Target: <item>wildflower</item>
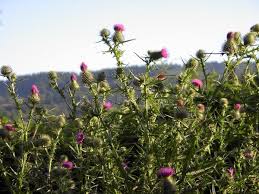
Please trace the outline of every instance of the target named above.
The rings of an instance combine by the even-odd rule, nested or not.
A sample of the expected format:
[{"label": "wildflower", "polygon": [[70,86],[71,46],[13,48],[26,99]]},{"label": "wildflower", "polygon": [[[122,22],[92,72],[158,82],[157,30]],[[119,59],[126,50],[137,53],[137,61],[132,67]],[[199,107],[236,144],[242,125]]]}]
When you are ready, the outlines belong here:
[{"label": "wildflower", "polygon": [[161,56],[164,58],[168,58],[168,54],[169,56],[167,49],[163,48],[161,51]]},{"label": "wildflower", "polygon": [[233,178],[234,176],[236,171],[235,168],[231,167],[227,169],[227,172],[230,178]]},{"label": "wildflower", "polygon": [[174,175],[175,175],[175,169],[170,167],[161,167],[158,171],[157,173],[158,177],[168,177]]},{"label": "wildflower", "polygon": [[83,132],[79,131],[76,135],[76,138],[77,144],[82,144],[85,138],[85,136]]},{"label": "wildflower", "polygon": [[148,51],[148,55],[149,55],[151,60],[157,60],[161,58],[168,58],[169,55],[167,50],[168,49],[164,48],[159,51]]},{"label": "wildflower", "polygon": [[103,105],[103,108],[107,111],[111,109],[112,107],[112,103],[108,101],[109,102],[105,102]]},{"label": "wildflower", "polygon": [[36,85],[34,83],[31,88],[31,91],[32,95],[39,95],[39,91]]},{"label": "wildflower", "polygon": [[160,168],[157,174],[158,174],[158,177],[162,177],[162,181],[163,193],[176,193],[176,186],[175,179],[171,177],[174,175],[175,175],[175,169],[170,167],[164,167]]},{"label": "wildflower", "polygon": [[40,100],[38,87],[34,84],[33,84],[31,88],[31,92],[32,94],[30,98],[29,99],[32,104],[38,103]]},{"label": "wildflower", "polygon": [[234,110],[239,111],[241,107],[241,104],[237,103],[238,104],[234,104]]},{"label": "wildflower", "polygon": [[8,131],[15,131],[17,129],[11,124],[7,124],[3,127]]},{"label": "wildflower", "polygon": [[88,66],[83,62],[82,62],[80,66],[80,68],[82,72],[86,72]]},{"label": "wildflower", "polygon": [[63,167],[70,170],[74,168],[74,164],[70,161],[64,161],[62,164]]},{"label": "wildflower", "polygon": [[196,87],[201,88],[203,86],[203,82],[201,80],[197,79],[193,79],[192,82],[192,84]]},{"label": "wildflower", "polygon": [[77,81],[77,77],[75,73],[73,73],[70,77],[71,81]]},{"label": "wildflower", "polygon": [[76,74],[73,73],[70,78],[71,79],[71,83],[70,88],[73,90],[78,90],[80,86],[79,85],[77,82],[77,78]]},{"label": "wildflower", "polygon": [[114,29],[117,33],[118,31],[121,32],[125,30],[125,28],[123,24],[116,24],[114,25]]}]

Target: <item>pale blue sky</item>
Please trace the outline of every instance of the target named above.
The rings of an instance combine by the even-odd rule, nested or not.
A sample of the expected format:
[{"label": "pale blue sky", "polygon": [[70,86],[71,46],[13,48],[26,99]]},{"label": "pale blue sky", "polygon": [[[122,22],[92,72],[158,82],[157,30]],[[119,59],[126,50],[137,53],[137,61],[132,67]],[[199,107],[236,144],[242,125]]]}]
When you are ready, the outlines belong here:
[{"label": "pale blue sky", "polygon": [[126,45],[125,62],[131,64],[140,64],[141,62],[132,52],[136,52],[143,56],[147,50],[153,50],[165,47],[169,50],[170,54],[168,62],[177,63],[181,63],[181,57],[186,60],[200,48],[210,51],[219,51],[228,31],[239,31],[245,34],[253,24],[259,23],[259,0],[195,0],[197,1],[185,0],[178,1],[170,0],[91,0],[0,0],[0,19],[1,23],[0,28],[0,66],[5,65],[9,65],[13,67],[18,74],[22,74],[52,70],[63,71],[79,71],[79,66],[82,61],[86,62],[91,70],[98,70],[104,68],[115,67],[114,59],[110,56],[101,54],[105,48],[100,44],[94,43],[100,40],[99,31],[104,27],[111,29],[115,23],[123,23],[126,29],[125,34],[127,39],[135,38],[137,40]]}]

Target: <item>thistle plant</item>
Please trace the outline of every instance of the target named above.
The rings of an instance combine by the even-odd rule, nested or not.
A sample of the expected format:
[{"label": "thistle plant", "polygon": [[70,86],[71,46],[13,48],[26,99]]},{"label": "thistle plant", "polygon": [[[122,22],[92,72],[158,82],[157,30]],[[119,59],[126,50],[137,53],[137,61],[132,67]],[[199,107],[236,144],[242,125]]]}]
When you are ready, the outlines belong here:
[{"label": "thistle plant", "polygon": [[[100,30],[100,43],[105,45],[107,49],[103,54],[111,54],[117,65],[114,77],[117,87],[111,87],[104,72],[94,75],[90,70],[91,65],[83,62],[78,67],[81,71],[80,75],[73,73],[63,86],[60,81],[59,72],[49,71],[49,84],[53,91],[58,93],[67,105],[67,113],[56,115],[41,104],[41,88],[33,84],[27,98],[22,99],[17,92],[16,84],[20,80],[9,66],[2,66],[1,72],[10,95],[17,109],[17,114],[11,119],[0,120],[0,177],[4,180],[4,193],[117,193],[139,193],[143,194],[158,193],[170,194],[201,193],[255,193],[259,192],[258,173],[259,79],[259,48],[258,44],[259,32],[258,24],[251,27],[249,32],[243,36],[238,32],[228,32],[221,51],[217,53],[200,50],[184,64],[184,69],[177,77],[177,84],[170,84],[169,75],[162,71],[154,76],[153,71],[169,57],[169,51],[164,47],[154,51],[146,51],[135,56],[145,65],[145,72],[135,75],[123,61],[124,46],[135,39],[127,39],[125,26],[121,24],[115,24],[112,31],[105,29]],[[210,55],[220,54],[224,61],[224,73],[216,76],[206,68]],[[120,96],[120,101],[114,102],[111,97],[116,94]],[[87,95],[79,96],[81,88],[87,89]],[[244,69],[239,75],[237,70],[243,65]]]}]

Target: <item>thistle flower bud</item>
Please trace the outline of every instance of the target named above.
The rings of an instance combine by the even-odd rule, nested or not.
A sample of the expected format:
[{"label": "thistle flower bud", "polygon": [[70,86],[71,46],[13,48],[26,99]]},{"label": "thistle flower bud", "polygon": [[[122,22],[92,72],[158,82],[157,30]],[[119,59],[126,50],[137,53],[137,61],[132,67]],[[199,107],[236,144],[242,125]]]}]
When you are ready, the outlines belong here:
[{"label": "thistle flower bud", "polygon": [[196,52],[196,57],[200,59],[202,59],[206,57],[205,51],[201,49]]},{"label": "thistle flower bud", "polygon": [[255,33],[253,32],[249,32],[251,33],[246,34],[244,38],[244,45],[253,45],[255,43],[256,37]]},{"label": "thistle flower bud", "polygon": [[241,34],[240,32],[235,32],[234,35],[234,40],[237,45],[239,45],[241,42],[242,41]]},{"label": "thistle flower bud", "polygon": [[80,87],[77,81],[77,77],[76,74],[73,73],[70,78],[71,80],[70,89],[74,91],[79,89]]},{"label": "thistle flower bud", "polygon": [[186,68],[196,68],[199,64],[198,60],[194,58],[191,58],[191,60],[190,58],[186,64]]},{"label": "thistle flower bud", "polygon": [[52,141],[51,137],[49,135],[45,134],[41,134],[38,138],[33,141],[34,146],[38,147],[42,147],[46,148],[44,147],[49,147],[51,145]]},{"label": "thistle flower bud", "polygon": [[103,142],[102,141],[100,138],[94,137],[86,137],[84,143],[85,146],[92,147],[96,148],[101,146]]},{"label": "thistle flower bud", "polygon": [[8,77],[12,72],[12,68],[9,66],[2,66],[1,69],[1,74],[6,77]]},{"label": "thistle flower bud", "polygon": [[29,101],[33,104],[35,104],[39,102],[40,100],[39,92],[38,88],[34,83],[31,88],[31,97],[30,95]]},{"label": "thistle flower bud", "polygon": [[122,32],[123,31],[116,31],[113,36],[113,39],[114,43],[123,43],[125,40],[124,36]]},{"label": "thistle flower bud", "polygon": [[161,51],[148,51],[148,54],[151,60],[157,60],[163,58],[168,58],[169,55],[167,50],[168,49],[165,48],[161,49]]},{"label": "thistle flower bud", "polygon": [[221,98],[220,100],[220,104],[225,108],[227,108],[229,103],[227,98]]},{"label": "thistle flower bud", "polygon": [[110,31],[107,29],[105,28],[100,31],[100,36],[105,39],[107,39],[110,35]]},{"label": "thistle flower bud", "polygon": [[80,66],[80,68],[82,72],[86,72],[88,67],[83,61]]},{"label": "thistle flower bud", "polygon": [[58,77],[57,73],[54,71],[50,71],[48,74],[48,76],[50,80],[55,82],[56,80],[57,82]]},{"label": "thistle flower bud", "polygon": [[251,32],[257,32],[258,34],[259,30],[259,24],[256,24],[254,25],[250,28]]},{"label": "thistle flower bud", "polygon": [[83,83],[89,85],[91,85],[94,79],[94,78],[91,72],[87,71],[86,72],[82,72],[81,77]]},{"label": "thistle flower bud", "polygon": [[66,125],[66,120],[65,115],[59,115],[58,118],[58,127],[62,128],[63,127]]},{"label": "thistle flower bud", "polygon": [[235,53],[238,49],[237,45],[235,41],[231,39],[232,40],[227,40],[223,46],[222,50],[225,52],[226,52],[231,55]]},{"label": "thistle flower bud", "polygon": [[106,81],[101,81],[99,84],[99,91],[100,93],[104,93],[110,91],[111,89],[109,83],[105,80]]}]

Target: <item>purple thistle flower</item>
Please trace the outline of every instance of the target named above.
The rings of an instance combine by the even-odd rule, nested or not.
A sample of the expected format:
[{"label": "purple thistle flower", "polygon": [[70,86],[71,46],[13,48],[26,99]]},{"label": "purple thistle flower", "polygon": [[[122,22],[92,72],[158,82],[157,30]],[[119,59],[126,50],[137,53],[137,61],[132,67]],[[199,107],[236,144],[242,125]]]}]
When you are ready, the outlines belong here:
[{"label": "purple thistle flower", "polygon": [[193,79],[192,82],[192,84],[196,87],[201,88],[203,86],[203,82],[201,80],[197,79]]},{"label": "purple thistle flower", "polygon": [[34,84],[33,84],[31,88],[31,91],[33,95],[39,95],[39,91],[37,86]]},{"label": "purple thistle flower", "polygon": [[116,31],[120,31],[121,32],[125,30],[125,28],[123,24],[115,24],[114,27],[115,32]]},{"label": "purple thistle flower", "polygon": [[176,174],[174,173],[176,173],[174,168],[168,167],[161,167],[158,171],[157,173],[158,177],[168,177],[174,175]]},{"label": "purple thistle flower", "polygon": [[85,138],[85,136],[83,132],[79,131],[76,135],[76,138],[77,144],[82,144]]},{"label": "purple thistle flower", "polygon": [[235,105],[234,103],[234,109],[237,111],[239,111],[241,107],[241,104],[240,103],[236,103]]},{"label": "purple thistle flower", "polygon": [[64,161],[62,164],[63,167],[70,170],[74,168],[74,166],[72,162],[70,161]]},{"label": "purple thistle flower", "polygon": [[103,108],[107,111],[111,109],[112,107],[112,103],[108,101],[109,102],[105,102],[103,105]]},{"label": "purple thistle flower", "polygon": [[82,63],[80,67],[80,68],[82,72],[86,72],[88,66],[83,62]]},{"label": "purple thistle flower", "polygon": [[73,73],[70,78],[72,82],[73,81],[77,81],[77,77],[75,73]]},{"label": "purple thistle flower", "polygon": [[167,49],[165,48],[164,47],[161,51],[161,56],[164,58],[168,58],[169,55]]},{"label": "purple thistle flower", "polygon": [[7,130],[10,131],[15,131],[16,130],[14,126],[11,124],[7,124],[3,127]]}]

